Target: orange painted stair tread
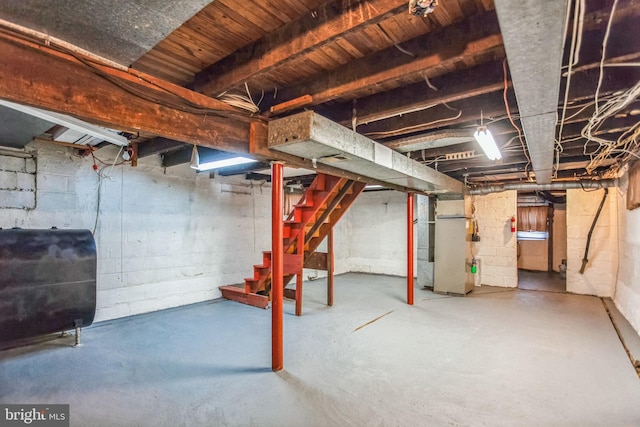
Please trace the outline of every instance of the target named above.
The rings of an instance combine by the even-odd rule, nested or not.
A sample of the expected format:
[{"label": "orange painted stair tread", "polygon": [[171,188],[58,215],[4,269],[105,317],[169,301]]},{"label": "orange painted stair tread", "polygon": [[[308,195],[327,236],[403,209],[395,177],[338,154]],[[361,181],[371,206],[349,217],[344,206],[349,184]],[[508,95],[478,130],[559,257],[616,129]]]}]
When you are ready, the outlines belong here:
[{"label": "orange painted stair tread", "polygon": [[[294,276],[302,273],[303,264],[325,238],[333,227],[344,214],[362,191],[366,184],[324,174],[318,174],[303,196],[288,215],[287,220],[283,221],[284,274],[286,283]],[[224,298],[263,308],[267,308],[271,289],[271,251],[264,251],[262,264],[255,264],[253,277],[245,278],[245,287],[229,286],[220,287]],[[301,241],[304,247],[298,248]]]}]

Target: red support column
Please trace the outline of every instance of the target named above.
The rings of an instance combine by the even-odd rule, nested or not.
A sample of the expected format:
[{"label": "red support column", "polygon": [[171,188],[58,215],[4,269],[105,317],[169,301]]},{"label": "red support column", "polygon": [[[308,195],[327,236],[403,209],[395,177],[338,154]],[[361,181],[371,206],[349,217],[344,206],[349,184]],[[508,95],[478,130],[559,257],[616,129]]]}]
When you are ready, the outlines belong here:
[{"label": "red support column", "polygon": [[295,316],[302,316],[302,303],[303,281],[304,257],[304,241],[305,235],[304,230],[299,234],[297,242],[297,254],[302,255],[299,268],[299,272],[296,276],[295,301]]},{"label": "red support column", "polygon": [[414,304],[414,237],[414,206],[415,194],[410,192],[407,196],[407,302],[410,306]]},{"label": "red support column", "polygon": [[333,306],[334,300],[334,230],[333,225],[329,231],[328,236],[328,240],[327,245],[328,249],[327,258],[327,271],[328,275],[327,280],[327,306]]},{"label": "red support column", "polygon": [[271,286],[272,308],[272,371],[279,371],[283,369],[283,293],[284,289],[283,278],[284,265],[283,230],[283,163],[275,162],[272,165],[272,265]]}]

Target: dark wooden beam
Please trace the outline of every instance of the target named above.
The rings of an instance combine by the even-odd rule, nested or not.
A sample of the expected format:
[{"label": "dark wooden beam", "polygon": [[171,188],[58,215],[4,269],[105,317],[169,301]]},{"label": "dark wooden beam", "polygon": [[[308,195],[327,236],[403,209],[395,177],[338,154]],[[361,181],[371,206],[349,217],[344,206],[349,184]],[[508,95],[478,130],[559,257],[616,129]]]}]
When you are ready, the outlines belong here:
[{"label": "dark wooden beam", "polygon": [[138,144],[138,158],[142,158],[154,155],[177,150],[185,148],[185,144],[179,141],[174,140],[160,137],[157,137]]},{"label": "dark wooden beam", "polygon": [[[465,70],[444,75],[430,80],[431,85],[438,91],[428,87],[424,79],[418,83],[413,84],[396,89],[380,93],[358,99],[355,107],[356,123],[359,125],[412,112],[426,109],[434,105],[453,102],[502,90],[504,85],[503,76],[502,61],[495,61]],[[353,104],[349,102],[340,105],[331,107],[333,120],[351,128],[354,110]],[[509,80],[508,85],[512,85]]]},{"label": "dark wooden beam", "polygon": [[271,175],[256,173],[248,173],[245,175],[245,179],[250,180],[263,181],[267,182],[271,182]]},{"label": "dark wooden beam", "polygon": [[[606,63],[612,63],[629,61],[633,63],[640,55],[640,40],[636,37],[629,36],[638,32],[638,20],[640,16],[640,10],[635,0],[625,0],[617,6],[609,39],[607,43],[606,58]],[[573,67],[573,71],[582,71],[590,69],[599,68],[602,52],[602,43],[612,6],[606,5],[603,9],[585,15],[585,30],[582,36],[581,50],[579,56],[579,63]],[[569,44],[567,44],[563,64],[568,64]],[[570,43],[570,33],[566,43]]]},{"label": "dark wooden beam", "polygon": [[[134,133],[142,131],[189,143],[218,148],[235,152],[248,152],[249,125],[245,120],[220,116],[229,114],[229,110],[215,109],[221,113],[217,116],[209,106],[218,106],[219,102],[171,84],[150,77],[136,78],[127,72],[100,65],[90,66],[69,55],[4,34],[0,38],[0,57],[4,58],[0,63],[0,98],[14,102],[70,115],[92,123]],[[163,102],[169,97],[175,101],[178,97],[193,108],[181,109]],[[113,78],[142,94],[138,96],[114,83]],[[198,113],[193,105],[204,107],[209,113]],[[172,90],[176,95],[167,95]]]},{"label": "dark wooden beam", "polygon": [[[605,120],[599,130],[592,133],[594,135],[600,136],[607,138],[606,134],[617,134],[638,124],[640,117],[636,116],[627,116],[625,117],[613,117]],[[564,125],[563,130],[563,140],[580,136],[583,129],[587,123],[586,122],[578,122]]]},{"label": "dark wooden beam", "polygon": [[[450,103],[451,107],[457,108],[463,113],[458,118],[456,113],[442,105],[425,110],[406,114],[402,116],[374,122],[357,127],[358,132],[377,140],[383,141],[418,132],[423,132],[443,127],[478,121],[481,109],[485,118],[507,116],[502,91],[499,91]],[[570,100],[576,102],[588,101],[593,98],[599,75],[599,69],[590,69],[575,74],[572,79],[570,90]],[[606,70],[600,94],[604,96],[628,88],[637,82],[638,72],[632,68],[612,68]],[[511,88],[508,92],[508,99],[512,114],[517,114],[517,104]],[[587,108],[585,112],[580,114],[577,120],[583,121],[592,115],[594,108]],[[572,115],[577,110],[569,110],[567,116]]]},{"label": "dark wooden beam", "polygon": [[[330,72],[315,77],[296,86],[278,90],[278,103],[310,94],[313,98],[312,106],[338,98],[349,99],[356,93],[368,92],[370,94],[379,92],[381,85],[394,81],[401,76],[405,79],[413,77],[415,81],[421,78],[422,74],[437,67],[452,66],[466,58],[502,48],[502,41],[495,11],[491,11],[470,18],[462,22],[448,26],[432,34],[421,36],[403,43],[403,48],[412,53],[415,58],[397,50],[394,46],[353,61]],[[267,108],[275,102],[269,98]]]},{"label": "dark wooden beam", "polygon": [[[564,142],[562,145],[562,152],[560,153],[560,157],[569,157],[584,156],[588,159],[590,154],[597,152],[601,147],[599,143],[594,141],[588,141],[585,139],[581,139],[577,140],[573,140],[569,142]],[[601,137],[615,142],[623,133],[621,132],[602,135]]]},{"label": "dark wooden beam", "polygon": [[[479,66],[471,69],[430,80],[437,88],[446,88],[437,92],[428,90],[425,83],[419,83],[359,99],[355,108],[358,124],[396,115],[401,112],[406,113],[431,105],[484,94],[503,87],[502,64],[497,62]],[[592,98],[600,72],[592,67],[587,67],[581,72],[576,72],[572,77],[570,100],[577,101]],[[637,81],[637,71],[632,68],[606,68],[602,91],[602,95],[627,88]],[[331,118],[346,126],[352,126],[353,103],[344,103],[338,106],[331,106]],[[621,57],[609,56],[611,61],[619,62],[630,52],[638,49],[637,43],[618,43],[614,47],[611,55],[624,55]],[[590,61],[599,61],[599,56],[593,54],[598,49],[584,49],[588,53],[581,58]],[[587,34],[591,40],[602,40],[602,27]],[[620,22],[624,29],[629,23],[627,19]]]},{"label": "dark wooden beam", "polygon": [[[640,76],[637,68],[633,67],[613,67],[609,68],[605,68],[600,93],[601,97],[621,90],[625,90],[636,84]],[[596,68],[589,69],[574,73],[571,79],[569,95],[569,101],[574,102],[584,101],[593,99],[597,87],[600,71]],[[563,79],[560,90],[560,94],[559,107],[561,107],[564,100],[564,96],[566,79]]]},{"label": "dark wooden beam", "polygon": [[[595,108],[593,104],[587,105],[589,101],[592,101],[592,99],[578,104],[586,107],[580,111],[578,111],[582,109],[580,108],[567,109],[567,118],[565,121],[565,126],[569,124],[578,123],[583,123],[589,120],[593,115]],[[640,109],[640,99],[630,103],[625,109],[621,110],[620,114],[629,115],[631,111]]]},{"label": "dark wooden beam", "polygon": [[289,61],[299,58],[313,50],[318,49],[338,39],[356,31],[360,32],[394,15],[407,12],[406,0],[366,0],[347,2],[337,0],[320,6],[313,11],[269,34],[257,41],[241,49],[197,74],[194,83],[195,90],[207,94],[216,95],[233,88],[257,76],[270,72]]},{"label": "dark wooden beam", "polygon": [[[375,122],[357,128],[357,132],[376,140],[382,140],[445,127],[468,123],[473,124],[480,121],[481,113],[485,120],[492,118],[498,118],[506,116],[506,110],[501,92],[494,92],[485,95],[456,102],[450,104],[451,109],[443,105],[393,118]],[[517,113],[517,106],[513,91],[509,91],[508,96],[509,104],[512,114]]]},{"label": "dark wooden beam", "polygon": [[233,166],[225,167],[218,170],[217,174],[221,176],[231,176],[235,175],[248,174],[258,170],[262,170],[270,168],[270,164],[266,162],[255,162],[253,163],[249,163]]},{"label": "dark wooden beam", "polygon": [[[163,167],[169,167],[187,163],[190,162],[192,154],[192,146],[187,146],[183,148],[163,154],[163,161],[162,163]],[[232,153],[213,149],[207,147],[197,146],[200,164],[217,160],[220,160],[236,156]]]},{"label": "dark wooden beam", "polygon": [[192,152],[192,148],[187,147],[179,150],[166,153],[162,155],[162,167],[170,167],[182,164],[189,163],[191,158]]}]

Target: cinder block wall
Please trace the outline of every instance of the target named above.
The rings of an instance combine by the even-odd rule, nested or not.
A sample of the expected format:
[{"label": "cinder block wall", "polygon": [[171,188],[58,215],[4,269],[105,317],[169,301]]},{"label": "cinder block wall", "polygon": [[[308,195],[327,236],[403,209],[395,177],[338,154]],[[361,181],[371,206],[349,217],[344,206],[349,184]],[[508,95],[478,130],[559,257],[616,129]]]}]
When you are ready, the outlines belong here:
[{"label": "cinder block wall", "polygon": [[605,190],[587,191],[580,189],[567,190],[567,292],[608,297],[613,296],[618,259],[617,207],[618,189],[610,188],[609,193],[592,236],[587,266],[583,275],[579,273],[582,264],[588,233]]},{"label": "cinder block wall", "polygon": [[[350,271],[349,246],[349,241],[351,233],[351,226],[349,221],[347,212],[334,228],[334,274],[342,274]],[[326,270],[305,269],[303,275],[306,280],[314,280],[328,277]],[[319,245],[317,252],[327,252],[327,238]]]},{"label": "cinder block wall", "polygon": [[[406,208],[407,198],[405,193],[394,191],[374,191],[364,193],[355,201],[347,215],[349,223],[349,257],[347,262],[350,271],[357,272],[406,276],[407,270],[407,212]],[[414,223],[414,245],[417,244],[417,227]],[[414,266],[416,261],[416,252],[414,248]]]},{"label": "cinder block wall", "polygon": [[31,209],[35,208],[36,163],[34,158],[25,158],[0,155],[0,208],[11,209]]},{"label": "cinder block wall", "polygon": [[621,185],[618,200],[618,212],[619,260],[617,274],[617,281],[614,300],[617,307],[635,329],[640,333],[640,208],[631,211],[626,209],[626,194],[628,177],[626,174],[621,180]]},{"label": "cinder block wall", "polygon": [[511,217],[517,214],[517,191],[506,191],[504,192],[471,197],[471,202],[475,207],[475,213],[478,224],[481,241],[475,244],[477,255],[481,260],[481,281],[483,285],[507,287],[517,287],[518,279],[517,265],[516,234],[511,232]]},{"label": "cinder block wall", "polygon": [[[102,181],[99,221],[95,235],[98,249],[98,275],[97,320],[104,320],[212,299],[220,296],[217,286],[239,282],[252,273],[252,265],[261,261],[261,250],[270,250],[270,184],[261,185],[237,179],[209,179],[208,174],[197,174],[186,165],[163,169],[157,156],[142,160],[137,169],[127,165],[104,169],[110,177]],[[34,160],[0,157],[1,180],[0,227],[45,228],[51,227],[93,229],[96,217],[98,180],[90,159],[75,157],[70,149],[38,143],[34,147],[37,157],[37,175]],[[117,150],[110,147],[97,151],[96,156],[112,160]]]}]

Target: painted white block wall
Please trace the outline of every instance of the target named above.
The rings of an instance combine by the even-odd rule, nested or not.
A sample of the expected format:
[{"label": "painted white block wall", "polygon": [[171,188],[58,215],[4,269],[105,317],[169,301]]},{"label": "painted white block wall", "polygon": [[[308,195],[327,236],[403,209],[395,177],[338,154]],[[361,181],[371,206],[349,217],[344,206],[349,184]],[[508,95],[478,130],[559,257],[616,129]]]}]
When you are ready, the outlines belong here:
[{"label": "painted white block wall", "polygon": [[[252,273],[252,265],[261,261],[261,251],[270,249],[270,185],[253,184],[239,179],[209,179],[208,174],[197,174],[186,165],[165,169],[160,166],[158,157],[141,160],[137,168],[126,166],[115,167],[107,180],[102,183],[100,214],[96,236],[98,252],[98,288],[96,320],[106,320],[220,297],[218,286],[240,282]],[[36,208],[31,210],[10,208],[0,209],[0,227],[47,228],[52,227],[93,229],[96,214],[98,181],[89,159],[75,157],[70,149],[43,144],[33,146],[37,155],[37,177]],[[97,152],[98,157],[112,159],[116,151],[110,147]],[[10,162],[0,158],[0,169]]]},{"label": "painted white block wall", "polygon": [[614,301],[618,309],[640,335],[640,208],[630,211],[626,209],[626,193],[628,176],[626,174],[621,180],[621,191],[618,198],[619,256],[618,270]]},{"label": "painted white block wall", "polygon": [[[349,248],[349,259],[350,271],[401,276],[407,276],[407,227],[406,223],[407,213],[406,209],[407,197],[405,193],[394,191],[373,191],[361,194],[351,207],[347,215],[350,229]],[[417,225],[414,224],[414,246],[417,240]],[[414,265],[416,265],[417,253],[414,247]]]},{"label": "painted white block wall", "polygon": [[7,209],[34,209],[36,202],[35,198],[36,178],[36,164],[35,159],[0,155],[0,208]]},{"label": "painted white block wall", "polygon": [[517,287],[518,281],[516,239],[516,234],[511,232],[511,217],[517,214],[517,191],[506,191],[504,192],[471,197],[471,202],[475,207],[475,213],[478,224],[481,241],[475,244],[476,256],[481,259],[481,280],[483,285],[506,287]]},{"label": "painted white block wall", "polygon": [[[349,241],[351,233],[350,230],[350,224],[347,212],[340,220],[334,228],[334,274],[342,274],[350,271],[350,254]],[[323,270],[309,269],[305,269],[303,273],[305,280],[313,280],[327,277],[327,272]],[[317,252],[327,252],[327,238],[318,247]]]},{"label": "painted white block wall", "polygon": [[587,191],[580,189],[567,190],[567,291],[573,293],[610,297],[614,294],[615,279],[618,261],[618,243],[617,216],[618,192],[616,188],[611,188],[593,233],[590,245],[589,260],[584,274],[579,273],[582,264],[588,233],[605,190]]}]

